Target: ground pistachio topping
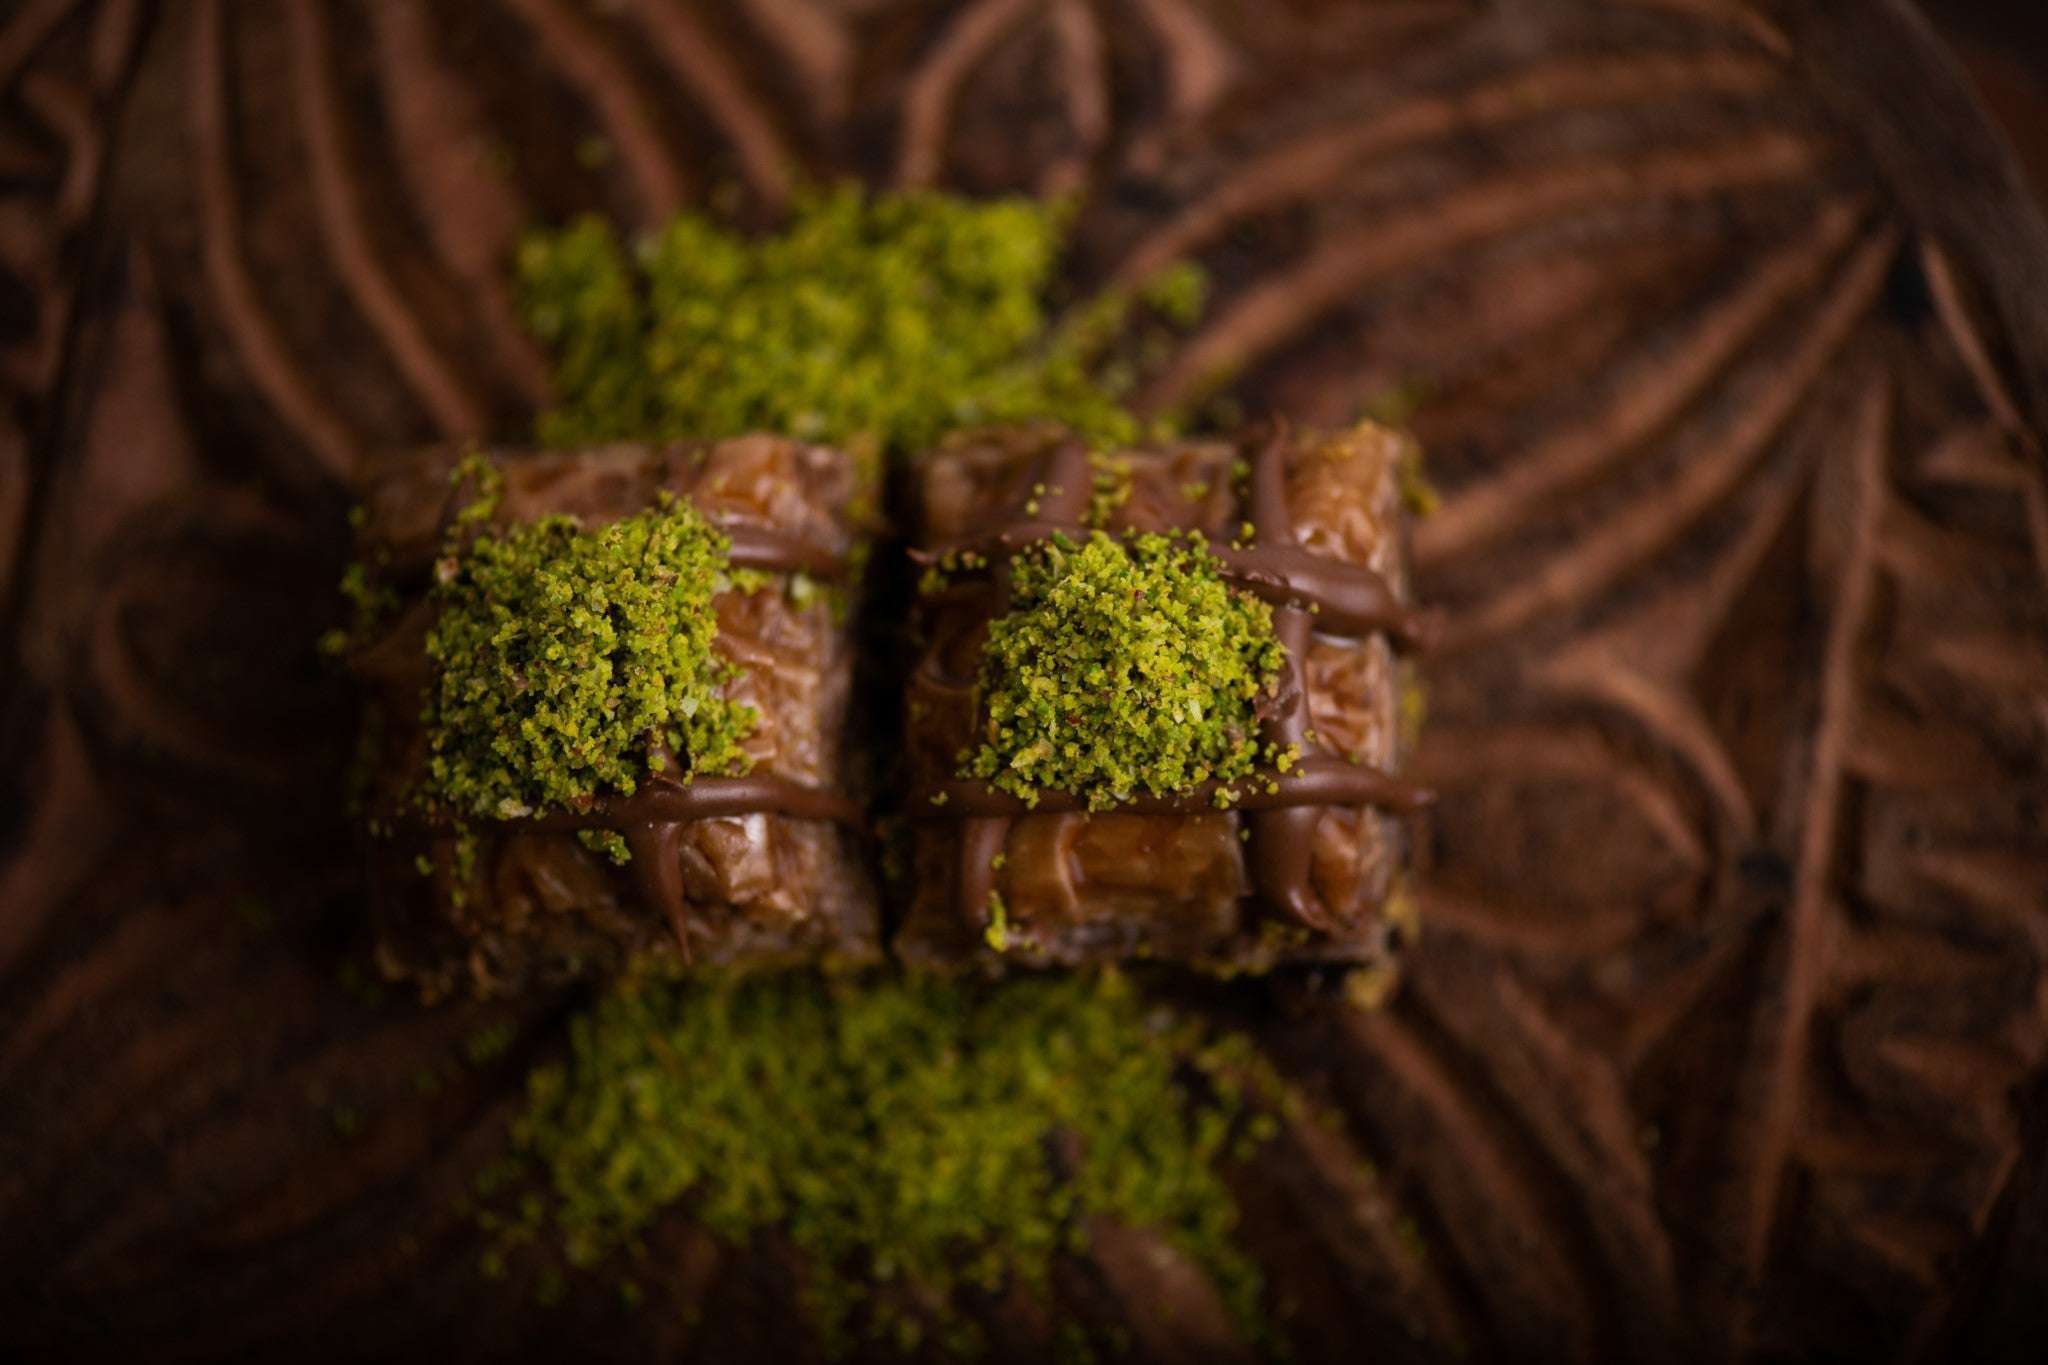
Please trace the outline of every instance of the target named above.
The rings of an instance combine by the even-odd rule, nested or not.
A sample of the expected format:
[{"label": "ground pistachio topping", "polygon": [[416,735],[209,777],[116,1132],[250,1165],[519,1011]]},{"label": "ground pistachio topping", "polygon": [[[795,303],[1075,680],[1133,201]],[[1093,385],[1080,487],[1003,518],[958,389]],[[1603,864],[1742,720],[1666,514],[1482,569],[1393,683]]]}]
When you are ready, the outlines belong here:
[{"label": "ground pistachio topping", "polygon": [[1105,529],[1116,513],[1129,499],[1134,489],[1132,464],[1128,457],[1093,452],[1090,456],[1092,470],[1091,493],[1085,514],[1086,526],[1097,529]]},{"label": "ground pistachio topping", "polygon": [[727,580],[729,543],[690,503],[666,496],[656,507],[592,530],[560,514],[460,540],[461,529],[477,521],[465,508],[437,569],[432,595],[439,610],[425,647],[437,670],[424,708],[430,754],[418,798],[422,804],[464,818],[511,819],[601,793],[631,794],[645,775],[678,755],[682,777],[742,770],[747,762],[738,745],[756,724],[753,709],[719,694],[732,669],[711,648],[717,630],[713,596]]},{"label": "ground pistachio topping", "polygon": [[[1141,428],[1121,402],[1144,366],[1129,354],[1192,320],[1202,306],[1203,278],[1191,265],[1172,266],[1132,295],[1103,295],[1073,307],[1056,321],[1047,310],[1070,216],[1063,206],[1019,198],[976,200],[934,192],[875,193],[850,185],[803,196],[782,231],[758,236],[739,233],[702,214],[686,213],[630,250],[612,227],[594,216],[524,240],[517,261],[525,317],[556,358],[559,405],[540,419],[541,441],[564,447],[612,439],[715,438],[765,430],[897,455],[924,449],[949,429],[1043,418],[1062,422],[1102,445],[1129,445]],[[1150,331],[1134,336],[1134,313],[1141,306]]]},{"label": "ground pistachio topping", "polygon": [[[1118,973],[968,983],[919,977],[696,979],[686,985],[643,967],[571,1021],[568,1056],[534,1071],[509,1154],[477,1181],[489,1270],[515,1254],[620,1274],[627,1301],[640,1297],[639,1237],[673,1204],[735,1243],[775,1226],[806,1253],[802,1292],[828,1351],[868,1337],[911,1349],[932,1338],[954,1355],[987,1345],[967,1301],[984,1286],[1012,1285],[1045,1299],[1057,1256],[1084,1248],[1096,1219],[1154,1230],[1207,1274],[1252,1342],[1269,1346],[1258,1269],[1239,1245],[1225,1169],[1275,1132],[1273,1094],[1252,1044],[1149,1003]],[[779,232],[751,237],[695,213],[632,245],[595,217],[525,239],[516,261],[522,312],[555,361],[556,406],[538,424],[543,444],[716,438],[767,429],[877,458],[910,455],[955,429],[1012,421],[1060,421],[1101,450],[1172,432],[1138,422],[1122,400],[1203,305],[1201,272],[1177,265],[1132,295],[1058,301],[1054,288],[1069,215],[1059,204],[844,189],[806,195]],[[446,730],[433,773],[448,805],[490,816],[609,786],[628,791],[656,755],[647,735],[662,734],[700,773],[734,761],[752,713],[718,702],[704,574],[725,548],[688,525],[688,508],[663,507],[609,532],[545,523],[495,536],[481,561],[464,552],[436,590],[470,605],[439,643],[444,683],[428,717]],[[1252,732],[1247,701],[1278,661],[1263,608],[1197,573],[1202,586],[1175,589],[1173,614],[1242,642],[1233,672],[1205,627],[1179,648],[1209,662],[1190,676],[1228,691],[1179,744],[1231,751],[1181,764],[1223,771]],[[1117,547],[1138,572],[1152,556],[1202,557],[1196,546]],[[1208,721],[1233,706],[1243,712],[1234,738]],[[1122,494],[1113,476],[1092,490],[1109,511]],[[603,607],[575,604],[583,584],[603,585]],[[1164,781],[1173,765],[1153,755],[1136,766]],[[595,833],[586,842],[617,857],[619,840]],[[681,624],[648,632],[645,621],[668,612]]]},{"label": "ground pistachio topping", "polygon": [[1249,1339],[1262,1340],[1259,1273],[1235,1241],[1236,1209],[1221,1169],[1273,1134],[1277,1125],[1254,1047],[1240,1034],[1216,1034],[1143,998],[1126,977],[1109,972],[981,984],[921,977],[878,979],[758,978],[683,986],[665,979],[627,979],[572,1025],[569,1058],[531,1074],[526,1111],[514,1126],[514,1157],[479,1182],[493,1270],[525,1244],[557,1250],[571,1266],[634,1273],[635,1241],[663,1209],[689,1197],[691,1216],[731,1243],[778,1224],[806,1256],[803,1293],[824,1347],[837,1353],[868,1337],[909,1349],[928,1339],[956,1354],[987,1346],[954,1291],[1018,1287],[1043,1301],[1055,1256],[1085,1249],[1092,1219],[1156,1231],[1209,1276]]},{"label": "ground pistachio topping", "polygon": [[983,939],[994,952],[1005,953],[1013,942],[1012,929],[1008,918],[1007,905],[998,891],[990,890],[986,908],[987,920]]},{"label": "ground pistachio topping", "polygon": [[1229,783],[1250,776],[1260,763],[1284,761],[1258,740],[1254,701],[1275,682],[1284,657],[1267,604],[1223,581],[1218,562],[1199,533],[1118,538],[1097,531],[1079,543],[1061,533],[1024,551],[1013,560],[1011,609],[990,625],[979,680],[984,742],[963,756],[963,775],[982,779],[1031,803],[1045,788],[1070,792],[1100,811],[1140,793],[1162,796],[1184,793],[1205,782]]}]

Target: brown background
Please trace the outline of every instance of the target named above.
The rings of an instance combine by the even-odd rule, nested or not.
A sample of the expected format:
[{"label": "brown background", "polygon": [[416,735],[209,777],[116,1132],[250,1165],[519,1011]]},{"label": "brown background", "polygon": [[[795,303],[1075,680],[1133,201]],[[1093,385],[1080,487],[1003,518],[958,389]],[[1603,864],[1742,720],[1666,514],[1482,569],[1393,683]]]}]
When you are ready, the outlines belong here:
[{"label": "brown background", "polygon": [[[801,1264],[777,1239],[720,1248],[679,1213],[651,1241],[650,1305],[627,1315],[597,1279],[541,1309],[529,1275],[483,1283],[462,1199],[576,997],[421,1012],[364,981],[360,879],[335,792],[353,723],[348,695],[309,650],[343,556],[346,482],[362,450],[523,431],[542,388],[506,296],[504,258],[520,226],[591,206],[643,226],[731,184],[742,217],[767,222],[788,192],[786,168],[967,189],[1085,190],[1071,283],[1086,290],[1161,252],[1195,254],[1218,282],[1214,307],[1148,400],[1173,399],[1221,364],[1246,408],[1334,423],[1393,385],[1413,386],[1445,507],[1416,537],[1423,590],[1452,614],[1419,767],[1444,797],[1426,841],[1425,933],[1396,1000],[1368,1015],[1294,982],[1215,992],[1198,1006],[1244,1027],[1336,1126],[1292,1126],[1239,1173],[1246,1227],[1306,1360],[1409,1359],[2037,1358],[2048,1327],[2048,513],[2048,228],[1948,64],[1890,0],[289,0],[23,0],[0,11],[0,1235],[0,1345],[104,1358],[492,1358],[540,1352],[801,1360],[811,1349],[790,1302]],[[1105,1242],[1063,1267],[1057,1311],[1163,1360],[1218,1356],[1173,1269]],[[2034,66],[1985,9],[1953,17],[1993,98],[2024,111]],[[985,1305],[1020,1358],[1043,1344],[1044,1320]],[[509,1052],[469,1064],[463,1040],[499,1019],[516,1029]]]},{"label": "brown background", "polygon": [[2025,0],[1923,0],[1928,13],[1964,63],[1981,96],[2020,155],[2037,193],[2048,194],[2048,8]]}]

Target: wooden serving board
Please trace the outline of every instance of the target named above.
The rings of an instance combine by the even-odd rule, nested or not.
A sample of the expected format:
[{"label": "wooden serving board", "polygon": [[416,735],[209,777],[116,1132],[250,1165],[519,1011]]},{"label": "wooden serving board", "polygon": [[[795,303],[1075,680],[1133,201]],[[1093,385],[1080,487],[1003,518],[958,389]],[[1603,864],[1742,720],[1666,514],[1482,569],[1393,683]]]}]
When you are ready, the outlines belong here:
[{"label": "wooden serving board", "polygon": [[[787,1248],[722,1249],[678,1218],[655,1242],[671,1271],[632,1315],[598,1289],[541,1309],[525,1283],[481,1281],[460,1200],[572,1001],[420,1011],[359,979],[361,890],[337,798],[351,702],[311,653],[344,552],[344,481],[364,450],[443,437],[516,437],[544,397],[544,365],[514,321],[505,260],[521,226],[593,208],[642,225],[710,196],[765,224],[801,176],[1083,195],[1072,280],[1085,289],[1192,255],[1217,282],[1210,314],[1147,397],[1163,404],[1223,372],[1248,409],[1339,422],[1389,390],[1413,395],[1444,505],[1416,537],[1423,591],[1451,612],[1420,766],[1445,795],[1426,850],[1425,934],[1396,999],[1369,1015],[1279,986],[1232,1002],[1281,1068],[1343,1115],[1344,1138],[1284,1137],[1244,1178],[1247,1241],[1295,1304],[1300,1357],[1773,1358],[2028,1353],[2048,1312],[2048,482],[2048,232],[1948,61],[1896,0],[136,0],[16,0],[0,9],[0,1343],[73,1357],[467,1358],[532,1352],[802,1358]],[[1141,1356],[1202,1359],[1129,1266],[1082,1267],[1067,1310],[1128,1331]],[[517,1027],[512,1048],[472,1064],[463,1041],[499,1019]]]}]

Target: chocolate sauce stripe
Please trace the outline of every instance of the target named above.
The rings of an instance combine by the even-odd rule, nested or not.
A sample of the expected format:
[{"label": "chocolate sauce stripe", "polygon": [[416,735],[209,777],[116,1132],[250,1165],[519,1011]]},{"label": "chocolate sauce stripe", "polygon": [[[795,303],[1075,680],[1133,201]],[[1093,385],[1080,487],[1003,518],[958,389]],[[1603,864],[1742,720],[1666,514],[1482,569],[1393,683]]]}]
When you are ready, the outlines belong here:
[{"label": "chocolate sauce stripe", "polygon": [[[631,795],[596,797],[586,806],[509,819],[479,822],[497,830],[563,832],[590,829],[632,830],[642,827],[740,815],[769,814],[791,818],[828,821],[862,829],[865,824],[865,806],[849,796],[768,774],[751,774],[734,777],[699,777],[687,783],[649,783]],[[453,830],[455,824],[443,818],[427,817],[425,823],[438,830]],[[407,820],[420,823],[420,817],[408,815]]]},{"label": "chocolate sauce stripe", "polygon": [[[1120,802],[1099,814],[1186,815],[1372,805],[1410,814],[1431,804],[1433,793],[1369,766],[1320,755],[1303,760],[1288,774],[1261,774],[1234,782],[1207,781],[1187,791],[1164,795],[1138,794]],[[908,815],[915,820],[975,819],[1089,812],[1085,799],[1069,791],[1039,791],[1035,805],[976,778],[922,784],[910,794]],[[1214,802],[1218,789],[1230,789],[1240,795],[1226,807]]]},{"label": "chocolate sauce stripe", "polygon": [[815,577],[834,579],[845,575],[849,567],[847,557],[816,543],[744,522],[716,522],[717,527],[730,543],[730,562],[733,567],[769,572],[790,573],[802,572]]},{"label": "chocolate sauce stripe", "polygon": [[[1340,931],[1336,919],[1323,906],[1311,886],[1312,838],[1318,815],[1296,806],[1264,810],[1249,817],[1249,853],[1255,886],[1267,902],[1293,916],[1296,921],[1328,934]],[[1312,629],[1308,612],[1289,603],[1274,612],[1274,631],[1285,650],[1277,690],[1260,717],[1261,737],[1276,751],[1292,751],[1300,755],[1301,771],[1321,770],[1330,760],[1315,751],[1307,726],[1307,680],[1303,657]],[[1291,550],[1297,545],[1288,505],[1284,461],[1289,432],[1284,424],[1275,426],[1253,460],[1249,482],[1249,519],[1258,541]]]},{"label": "chocolate sauce stripe", "polygon": [[[731,567],[773,573],[804,573],[816,578],[835,580],[848,576],[849,556],[813,541],[779,532],[751,522],[714,520],[713,524],[730,545],[728,560]],[[433,551],[415,543],[399,550],[410,569],[392,580],[391,587],[422,594],[431,586],[431,564],[446,541],[447,530],[444,525],[434,531]],[[492,527],[494,533],[505,528]]]},{"label": "chocolate sauce stripe", "polygon": [[[1403,645],[1426,649],[1437,634],[1437,614],[1402,604],[1384,576],[1367,567],[1312,553],[1293,545],[1265,544],[1238,546],[1210,539],[1208,548],[1220,563],[1222,576],[1277,607],[1297,606],[1311,611],[1317,631],[1330,634],[1363,634],[1384,629]],[[1014,525],[989,537],[914,554],[919,563],[934,564],[948,555],[979,555],[991,561],[1007,559],[1058,534],[1086,536],[1088,530],[1060,522],[1035,520]]]}]

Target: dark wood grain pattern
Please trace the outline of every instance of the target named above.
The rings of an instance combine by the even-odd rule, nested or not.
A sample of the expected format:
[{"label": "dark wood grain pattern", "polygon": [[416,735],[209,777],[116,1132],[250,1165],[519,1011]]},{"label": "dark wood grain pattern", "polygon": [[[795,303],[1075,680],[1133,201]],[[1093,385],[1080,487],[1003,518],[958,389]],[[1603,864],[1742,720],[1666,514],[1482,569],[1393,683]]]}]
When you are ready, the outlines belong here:
[{"label": "dark wood grain pattern", "polygon": [[[1082,194],[1075,286],[1132,278],[1177,255],[1210,267],[1216,302],[1146,399],[1175,402],[1224,383],[1245,408],[1335,424],[1392,388],[1412,393],[1445,503],[1415,541],[1423,595],[1448,609],[1420,775],[1444,795],[1427,837],[1423,940],[1394,1003],[1371,1014],[1284,984],[1214,1002],[1344,1124],[1284,1133],[1243,1173],[1247,1243],[1270,1267],[1303,1359],[1438,1357],[1869,1359],[2023,1348],[2044,1312],[2048,1047],[2048,230],[1947,60],[1898,0],[628,0],[20,0],[0,15],[0,1209],[0,1343],[86,1355],[476,1358],[575,1350],[630,1357],[805,1358],[787,1247],[721,1248],[678,1217],[651,1250],[666,1270],[633,1314],[595,1281],[545,1309],[523,1281],[482,1281],[460,1199],[573,1000],[537,997],[502,1015],[381,1001],[359,981],[361,886],[337,793],[352,726],[349,696],[311,652],[343,553],[344,484],[364,452],[435,438],[517,436],[546,394],[545,364],[515,324],[505,260],[521,226],[593,207],[641,226],[706,198],[768,223],[803,177]],[[1061,1311],[1125,1331],[1151,1357],[1201,1359],[1151,1267],[1104,1242],[1061,1274]],[[472,1063],[464,1039],[503,1021],[511,1049]],[[1022,1359],[1044,1323],[992,1307]]]}]

